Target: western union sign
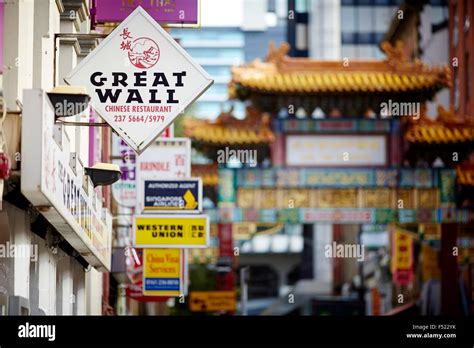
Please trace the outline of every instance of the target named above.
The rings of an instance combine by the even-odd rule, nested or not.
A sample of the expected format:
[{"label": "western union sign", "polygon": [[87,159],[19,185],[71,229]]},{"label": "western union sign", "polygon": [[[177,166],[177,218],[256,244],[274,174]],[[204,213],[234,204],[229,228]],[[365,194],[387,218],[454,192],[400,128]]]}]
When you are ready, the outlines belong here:
[{"label": "western union sign", "polygon": [[208,246],[209,240],[209,219],[207,215],[136,215],[134,223],[134,236],[135,246],[141,248],[204,248]]}]

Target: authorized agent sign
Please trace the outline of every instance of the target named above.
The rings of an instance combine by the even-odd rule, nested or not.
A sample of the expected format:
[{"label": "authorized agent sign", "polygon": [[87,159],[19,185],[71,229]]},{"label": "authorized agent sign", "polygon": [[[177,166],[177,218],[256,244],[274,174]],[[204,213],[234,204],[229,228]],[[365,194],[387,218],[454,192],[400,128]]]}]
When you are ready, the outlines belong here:
[{"label": "authorized agent sign", "polygon": [[70,85],[85,86],[91,98],[93,107],[130,147],[140,154],[194,101],[212,85],[213,80],[142,7],[138,7],[118,27],[64,79]]},{"label": "authorized agent sign", "polygon": [[204,248],[208,246],[209,242],[209,219],[207,215],[136,215],[134,222],[134,237],[135,247],[142,248]]},{"label": "authorized agent sign", "polygon": [[153,212],[162,211],[170,213],[199,213],[202,209],[202,180],[199,178],[192,178],[190,179],[183,179],[177,180],[173,179],[159,180],[145,180],[142,186],[144,189],[143,196],[144,194],[142,210],[145,212]]}]

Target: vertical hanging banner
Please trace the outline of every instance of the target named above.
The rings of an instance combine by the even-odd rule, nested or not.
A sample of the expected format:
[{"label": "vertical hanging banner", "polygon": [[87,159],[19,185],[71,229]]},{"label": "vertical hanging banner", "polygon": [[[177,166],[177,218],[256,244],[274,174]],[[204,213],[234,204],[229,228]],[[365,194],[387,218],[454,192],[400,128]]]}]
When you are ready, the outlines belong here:
[{"label": "vertical hanging banner", "polygon": [[398,285],[409,285],[413,280],[413,238],[411,234],[395,227],[392,233],[392,267],[393,281]]},{"label": "vertical hanging banner", "polygon": [[185,273],[187,267],[185,266],[186,260],[184,249],[144,249],[143,262],[143,294],[146,296],[180,296],[186,292],[184,289],[187,277]]},{"label": "vertical hanging banner", "polygon": [[113,129],[137,154],[141,154],[184,110],[212,85],[213,80],[186,52],[140,5],[64,79],[70,85],[85,86],[91,98],[92,105],[97,112]]},{"label": "vertical hanging banner", "polygon": [[115,134],[112,134],[112,148],[113,164],[119,165],[121,173],[120,181],[112,185],[112,194],[114,199],[122,206],[133,208],[136,204],[136,173],[135,154],[131,148],[119,137]]},{"label": "vertical hanging banner", "polygon": [[219,223],[218,226],[219,248],[219,254],[220,258],[225,258],[231,261],[234,255],[233,238],[233,229],[231,223]]}]

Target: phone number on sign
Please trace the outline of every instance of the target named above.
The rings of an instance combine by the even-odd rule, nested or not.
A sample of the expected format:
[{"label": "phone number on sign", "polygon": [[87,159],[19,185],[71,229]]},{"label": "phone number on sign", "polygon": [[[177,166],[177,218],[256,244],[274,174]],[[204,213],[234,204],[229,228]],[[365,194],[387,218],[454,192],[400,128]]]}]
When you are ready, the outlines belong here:
[{"label": "phone number on sign", "polygon": [[140,115],[136,116],[128,115],[129,116],[123,115],[115,115],[114,117],[114,121],[116,122],[143,123],[151,123],[164,122],[165,120],[165,116],[161,115]]}]

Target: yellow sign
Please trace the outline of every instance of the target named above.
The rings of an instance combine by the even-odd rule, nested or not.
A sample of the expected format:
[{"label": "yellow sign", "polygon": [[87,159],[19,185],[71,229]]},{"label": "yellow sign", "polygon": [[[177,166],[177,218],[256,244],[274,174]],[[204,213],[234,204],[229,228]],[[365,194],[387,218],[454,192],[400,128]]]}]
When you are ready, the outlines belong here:
[{"label": "yellow sign", "polygon": [[431,246],[427,244],[422,244],[421,248],[422,266],[422,273],[423,281],[427,281],[431,279],[440,279],[440,269],[438,260],[439,256],[439,252]]},{"label": "yellow sign", "polygon": [[393,240],[392,245],[392,274],[393,282],[398,285],[407,285],[412,283],[414,277],[413,264],[413,238],[411,233],[397,228],[394,228],[392,236]]},{"label": "yellow sign", "polygon": [[227,311],[236,311],[236,291],[194,291],[190,293],[190,311],[195,312],[204,312]]},{"label": "yellow sign", "polygon": [[184,250],[176,249],[144,249],[143,256],[143,294],[149,296],[179,296],[184,292],[183,289],[184,278],[183,274],[184,266]]},{"label": "yellow sign", "polygon": [[134,232],[135,247],[148,248],[203,248],[207,247],[209,240],[209,220],[207,215],[139,215],[135,217]]},{"label": "yellow sign", "polygon": [[405,232],[397,228],[394,233],[393,257],[392,260],[392,270],[403,270],[410,269],[413,264],[413,251],[412,247],[413,243],[413,239],[410,233]]},{"label": "yellow sign", "polygon": [[232,224],[232,235],[234,240],[250,240],[257,230],[257,225],[256,223],[248,222],[238,222]]}]

